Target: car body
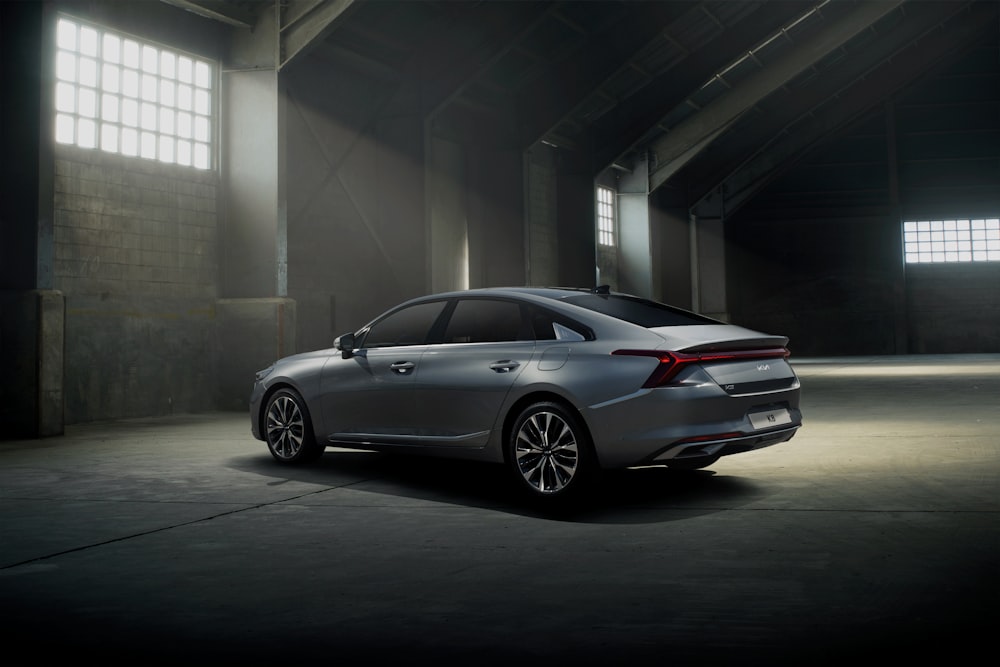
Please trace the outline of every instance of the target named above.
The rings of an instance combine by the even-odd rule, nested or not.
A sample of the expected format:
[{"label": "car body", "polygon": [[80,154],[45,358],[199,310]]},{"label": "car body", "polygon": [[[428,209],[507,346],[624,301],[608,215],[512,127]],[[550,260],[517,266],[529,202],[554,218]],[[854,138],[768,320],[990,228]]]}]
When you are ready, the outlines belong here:
[{"label": "car body", "polygon": [[799,382],[787,359],[787,338],[757,332],[603,287],[591,290],[556,288],[490,288],[438,294],[410,300],[386,312],[354,333],[339,337],[332,348],[287,357],[257,373],[250,401],[252,434],[265,442],[276,460],[292,464],[317,458],[327,446],[420,453],[507,463],[525,490],[542,498],[568,495],[601,469],[656,465],[700,469],[724,456],[789,441],[801,425]]}]

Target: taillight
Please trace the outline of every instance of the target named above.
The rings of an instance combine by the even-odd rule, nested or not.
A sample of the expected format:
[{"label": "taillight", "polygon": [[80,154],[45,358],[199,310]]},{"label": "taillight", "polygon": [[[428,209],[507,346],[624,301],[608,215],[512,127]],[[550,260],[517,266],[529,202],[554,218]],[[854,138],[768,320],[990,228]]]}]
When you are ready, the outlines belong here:
[{"label": "taillight", "polygon": [[648,350],[634,350],[626,349],[613,351],[611,355],[632,356],[644,356],[657,358],[660,363],[642,386],[646,388],[662,387],[669,384],[687,365],[701,363],[780,358],[787,358],[790,354],[786,348],[770,348],[766,349],[686,353],[679,352]]}]

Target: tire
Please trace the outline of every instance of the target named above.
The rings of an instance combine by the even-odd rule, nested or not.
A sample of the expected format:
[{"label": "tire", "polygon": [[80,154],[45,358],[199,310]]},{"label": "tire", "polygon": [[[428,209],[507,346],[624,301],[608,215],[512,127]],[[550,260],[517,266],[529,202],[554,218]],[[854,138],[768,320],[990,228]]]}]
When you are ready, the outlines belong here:
[{"label": "tire", "polygon": [[323,448],[316,443],[307,406],[299,394],[293,390],[284,388],[277,391],[269,398],[265,412],[263,430],[266,443],[271,454],[278,462],[285,464],[298,464],[314,461],[322,454]]},{"label": "tire", "polygon": [[669,469],[685,471],[699,470],[712,465],[718,461],[720,457],[719,455],[685,458],[668,461],[665,464]]},{"label": "tire", "polygon": [[518,486],[531,497],[548,501],[579,496],[594,480],[599,468],[587,430],[572,412],[558,403],[545,401],[532,404],[522,410],[514,422],[506,443],[507,462]]}]

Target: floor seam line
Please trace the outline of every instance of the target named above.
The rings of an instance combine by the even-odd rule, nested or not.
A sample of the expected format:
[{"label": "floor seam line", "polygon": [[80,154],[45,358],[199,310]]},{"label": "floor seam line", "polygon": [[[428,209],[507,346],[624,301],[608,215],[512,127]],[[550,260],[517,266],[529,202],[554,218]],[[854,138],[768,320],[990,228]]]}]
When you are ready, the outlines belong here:
[{"label": "floor seam line", "polygon": [[0,571],[11,569],[25,565],[40,562],[61,556],[129,540],[213,520],[219,518],[296,500],[349,486],[369,480],[359,480],[349,484],[333,487],[329,487],[287,498],[235,509],[201,518],[120,537],[36,557],[11,564],[0,566]]}]

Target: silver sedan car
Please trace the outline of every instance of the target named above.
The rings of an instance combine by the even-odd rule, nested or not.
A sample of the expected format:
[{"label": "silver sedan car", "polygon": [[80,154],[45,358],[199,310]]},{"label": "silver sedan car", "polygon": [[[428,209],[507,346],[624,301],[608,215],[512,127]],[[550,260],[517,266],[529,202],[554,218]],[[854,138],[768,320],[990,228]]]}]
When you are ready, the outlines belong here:
[{"label": "silver sedan car", "polygon": [[252,432],[280,463],[295,464],[314,460],[329,446],[459,457],[507,464],[519,486],[532,496],[552,499],[572,496],[589,485],[601,469],[660,465],[685,469],[703,468],[726,456],[789,441],[801,425],[798,380],[788,362],[787,338],[752,331],[649,300],[612,292],[605,287],[588,290],[545,288],[491,288],[433,295],[404,302],[355,332],[339,336],[333,348],[290,356],[257,373],[251,399]]}]

